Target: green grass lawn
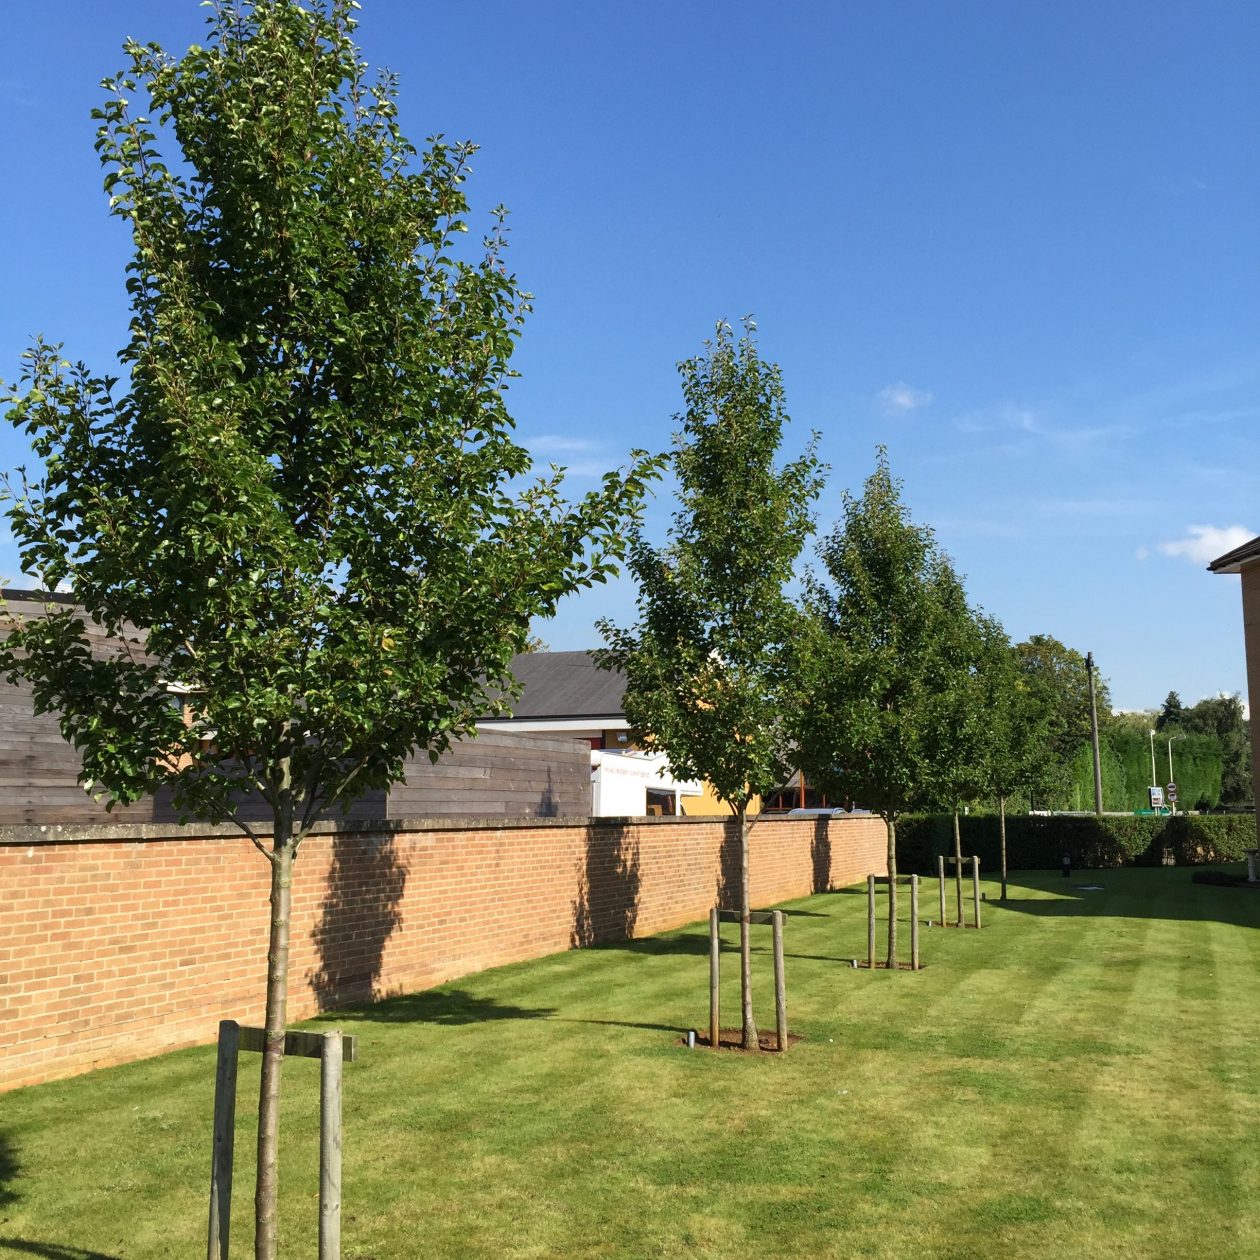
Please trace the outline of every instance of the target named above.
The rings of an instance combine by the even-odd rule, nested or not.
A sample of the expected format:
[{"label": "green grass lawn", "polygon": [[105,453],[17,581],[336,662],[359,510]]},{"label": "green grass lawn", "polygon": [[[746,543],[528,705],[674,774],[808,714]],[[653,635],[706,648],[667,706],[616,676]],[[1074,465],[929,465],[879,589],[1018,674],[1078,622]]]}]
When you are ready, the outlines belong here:
[{"label": "green grass lawn", "polygon": [[[675,1044],[681,1032],[707,1023],[707,937],[700,926],[650,940],[559,955],[338,1017],[337,1023],[360,1037],[360,1063],[346,1066],[345,1260],[427,1257],[1176,1257],[1260,1256],[1260,894],[1193,884],[1183,868],[1015,876],[1007,906],[987,902],[985,931],[925,930],[921,974],[851,971],[843,960],[865,951],[865,896],[845,891],[791,903],[786,939],[790,1024],[806,1038],[785,1056],[689,1051]],[[0,1255],[100,1260],[204,1255],[214,1051],[202,1049],[0,1096]],[[292,1059],[286,1067],[281,1149],[283,1255],[315,1256],[318,1064]],[[239,1101],[234,1256],[252,1255],[252,1149],[257,1056],[247,1056]],[[758,929],[759,1019],[773,1026],[769,929]],[[737,1022],[737,955],[724,955],[727,1023]],[[927,884],[923,913],[935,913],[934,884]]]}]

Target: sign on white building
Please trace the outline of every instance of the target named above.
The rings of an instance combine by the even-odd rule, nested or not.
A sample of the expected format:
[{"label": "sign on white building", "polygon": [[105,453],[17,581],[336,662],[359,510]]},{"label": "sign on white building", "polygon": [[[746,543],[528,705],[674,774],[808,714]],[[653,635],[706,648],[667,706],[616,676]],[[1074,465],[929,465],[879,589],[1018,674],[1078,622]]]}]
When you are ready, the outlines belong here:
[{"label": "sign on white building", "polygon": [[702,785],[697,781],[678,781],[673,778],[665,755],[642,752],[593,749],[591,753],[592,769],[592,811],[596,817],[635,817],[647,814],[647,795],[649,791],[674,795],[674,813],[681,813],[681,796],[702,796]]}]

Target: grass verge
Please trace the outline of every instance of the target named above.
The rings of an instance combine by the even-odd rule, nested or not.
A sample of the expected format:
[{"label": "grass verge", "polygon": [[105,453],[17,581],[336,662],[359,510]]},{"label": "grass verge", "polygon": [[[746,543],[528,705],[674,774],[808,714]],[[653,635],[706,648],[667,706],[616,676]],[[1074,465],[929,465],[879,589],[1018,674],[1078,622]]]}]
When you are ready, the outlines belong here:
[{"label": "grass verge", "polygon": [[[325,1020],[360,1036],[360,1062],[346,1067],[345,1260],[427,1257],[726,1257],[751,1253],[840,1257],[1219,1257],[1260,1255],[1258,1183],[1260,894],[1194,884],[1182,868],[1016,876],[1008,903],[986,902],[984,931],[924,930],[922,973],[851,970],[847,959],[865,952],[865,895],[849,890],[790,903],[786,939],[790,1027],[806,1038],[785,1056],[686,1051],[678,1036],[707,1022],[707,934],[702,925],[647,940],[557,955]],[[67,1260],[137,1260],[204,1252],[214,1060],[209,1047],[0,1096],[0,1254]],[[286,1065],[281,1154],[283,1254],[313,1257],[316,1237],[318,1065],[293,1059]],[[233,1255],[250,1255],[256,1057],[242,1058]],[[774,1026],[768,928],[755,960],[759,1022]],[[735,929],[724,929],[726,1023],[737,1012]]]}]

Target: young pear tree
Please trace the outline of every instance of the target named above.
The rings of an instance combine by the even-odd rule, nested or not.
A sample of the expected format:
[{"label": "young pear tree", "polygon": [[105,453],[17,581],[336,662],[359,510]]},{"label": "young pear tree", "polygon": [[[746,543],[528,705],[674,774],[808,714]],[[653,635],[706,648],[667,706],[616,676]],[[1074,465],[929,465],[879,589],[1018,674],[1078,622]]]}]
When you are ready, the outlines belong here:
[{"label": "young pear tree", "polygon": [[638,623],[629,629],[599,622],[608,647],[597,655],[602,666],[621,670],[626,680],[624,714],[652,748],[666,754],[675,775],[706,779],[738,818],[742,1037],[745,1050],[759,1048],[751,998],[748,808],[752,799],[777,787],[790,771],[791,750],[782,716],[786,677],[785,657],[793,623],[792,606],[782,592],[812,526],[811,504],[821,490],[821,473],[812,438],[803,456],[777,469],[775,463],[787,419],[780,368],[759,358],[749,321],[746,335],[736,343],[729,325],[721,323],[703,355],[680,363],[685,405],[673,458],[680,504],[667,546],[655,549],[636,530],[630,544],[629,565],[639,583]]},{"label": "young pear tree", "polygon": [[[515,440],[503,393],[528,298],[506,268],[500,211],[480,249],[462,249],[471,145],[433,140],[418,153],[399,130],[394,79],[370,76],[354,44],[354,0],[218,0],[210,6],[208,43],[174,59],[155,45],[126,44],[127,68],[107,83],[97,139],[111,211],[129,227],[134,250],[126,281],[132,320],[119,376],[96,374],[38,340],[9,399],[9,419],[30,436],[43,470],[19,480],[7,515],[25,568],[52,589],[69,588],[84,612],[60,603],[12,632],[0,664],[10,678],[30,681],[38,708],[57,713],[92,785],[122,803],[167,787],[184,817],[236,821],[272,867],[256,1201],[257,1256],[276,1255],[277,1110],[283,1057],[293,863],[313,824],[364,791],[398,781],[410,753],[437,755],[513,692],[508,662],[528,644],[530,618],[549,615],[565,593],[605,580],[654,466],[640,458],[575,504],[565,502],[556,470],[530,482],[530,456]],[[116,637],[117,653],[92,657],[84,615]],[[239,816],[240,802],[262,799],[273,825],[260,829]],[[189,725],[170,697],[174,684],[188,700]]]},{"label": "young pear tree", "polygon": [[[1049,635],[1037,634],[1017,645],[1023,672],[1047,707],[1047,753],[1035,777],[1037,800],[1044,805],[1068,798],[1072,763],[1091,736],[1089,674],[1085,656]],[[1100,725],[1105,727],[1111,718],[1110,694],[1105,679],[1096,675],[1096,701]]]},{"label": "young pear tree", "polygon": [[973,800],[985,790],[995,749],[995,729],[991,720],[992,688],[988,671],[999,643],[1006,639],[997,621],[967,608],[959,585],[953,595],[964,600],[945,620],[937,648],[946,664],[942,671],[942,699],[949,698],[942,710],[938,737],[941,755],[939,799],[952,813],[953,863],[956,898],[956,925],[964,925],[964,879],[960,819],[963,802]]},{"label": "young pear tree", "polygon": [[961,584],[928,528],[913,524],[900,496],[901,483],[892,477],[885,449],[879,448],[876,467],[859,498],[844,494],[842,520],[817,548],[825,575],[809,579],[797,642],[792,721],[801,763],[815,783],[837,798],[851,798],[879,813],[886,825],[889,886],[888,967],[895,967],[897,946],[896,823],[904,812],[943,795],[951,746],[948,736],[963,684],[954,644],[965,635],[969,613]]},{"label": "young pear tree", "polygon": [[1054,715],[1054,699],[1047,691],[1045,676],[1028,668],[1028,659],[1004,636],[995,633],[986,640],[984,674],[988,699],[987,709],[990,740],[985,776],[987,789],[998,800],[1001,898],[1004,902],[1008,894],[1006,831],[1006,806],[1010,796],[1039,782],[1044,774]]}]

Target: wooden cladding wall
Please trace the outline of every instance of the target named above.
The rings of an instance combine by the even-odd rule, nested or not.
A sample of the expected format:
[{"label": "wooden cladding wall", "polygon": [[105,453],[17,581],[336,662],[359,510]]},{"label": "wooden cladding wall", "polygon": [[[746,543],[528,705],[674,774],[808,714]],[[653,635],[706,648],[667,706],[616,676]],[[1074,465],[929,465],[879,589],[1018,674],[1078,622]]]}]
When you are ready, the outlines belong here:
[{"label": "wooden cladding wall", "polygon": [[[389,791],[368,792],[354,802],[347,816],[351,821],[422,816],[468,816],[541,817],[588,815],[591,801],[589,746],[581,741],[488,731],[455,745],[434,764],[424,755],[408,760],[405,781]],[[34,714],[30,686],[0,681],[0,826],[22,824],[48,825],[173,822],[177,819],[166,793],[109,811],[78,784],[82,763],[76,750],[63,739],[55,714]],[[32,618],[43,614],[41,602],[11,592],[5,600],[6,616]],[[88,624],[93,653],[101,655],[122,650],[123,645]],[[250,798],[242,803],[241,816],[253,822],[267,817],[263,803]],[[4,634],[5,620],[0,616],[0,636]]]},{"label": "wooden cladding wall", "polygon": [[[703,918],[715,901],[733,904],[738,838],[734,823],[720,819],[562,820],[551,822],[399,822],[324,830],[309,837],[299,855],[294,883],[290,1018],[295,1021],[321,1010],[421,989],[479,970],[595,942],[643,936]],[[211,1040],[222,1017],[255,1024],[262,1020],[268,913],[268,866],[244,837],[177,828],[119,826],[71,829],[0,828],[0,1088],[16,1087]],[[753,824],[750,881],[754,903],[763,906],[885,872],[883,824],[876,818],[834,820],[768,819]]]},{"label": "wooden cladding wall", "polygon": [[584,817],[591,812],[591,764],[589,743],[581,740],[527,736],[486,729],[475,738],[457,743],[434,764],[426,758],[414,758],[408,762],[405,780],[388,792],[388,818],[471,816],[500,816],[518,818]]}]

